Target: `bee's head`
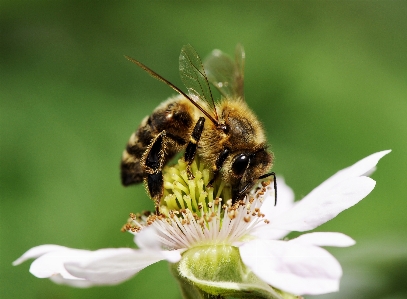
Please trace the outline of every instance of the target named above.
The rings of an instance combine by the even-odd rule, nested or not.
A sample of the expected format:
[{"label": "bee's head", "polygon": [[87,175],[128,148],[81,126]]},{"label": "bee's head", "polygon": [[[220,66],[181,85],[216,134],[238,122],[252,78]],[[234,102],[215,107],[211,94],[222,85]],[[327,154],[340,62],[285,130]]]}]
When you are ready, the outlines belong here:
[{"label": "bee's head", "polygon": [[268,151],[266,147],[262,147],[261,149],[250,152],[244,152],[236,154],[232,159],[231,164],[231,174],[232,196],[234,202],[243,198],[251,189],[258,179],[262,177],[269,170],[272,165],[273,157],[272,153]]}]

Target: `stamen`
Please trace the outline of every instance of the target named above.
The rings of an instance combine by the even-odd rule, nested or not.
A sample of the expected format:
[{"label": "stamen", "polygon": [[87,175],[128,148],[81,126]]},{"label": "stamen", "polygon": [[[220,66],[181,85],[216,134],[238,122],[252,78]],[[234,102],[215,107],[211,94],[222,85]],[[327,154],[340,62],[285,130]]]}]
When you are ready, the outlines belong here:
[{"label": "stamen", "polygon": [[175,166],[163,168],[164,186],[164,195],[159,207],[160,215],[152,213],[131,214],[127,223],[123,226],[122,231],[128,231],[135,234],[147,226],[153,227],[163,248],[174,249],[189,248],[193,246],[212,244],[231,244],[249,234],[252,229],[260,225],[266,225],[268,221],[261,212],[261,208],[265,195],[273,192],[271,183],[263,181],[258,186],[256,192],[251,191],[244,200],[233,203],[231,197],[231,188],[219,178],[210,187],[206,187],[213,176],[210,167],[206,167],[199,159],[194,160],[190,167],[194,178],[190,180],[187,173],[187,164],[181,158]]}]

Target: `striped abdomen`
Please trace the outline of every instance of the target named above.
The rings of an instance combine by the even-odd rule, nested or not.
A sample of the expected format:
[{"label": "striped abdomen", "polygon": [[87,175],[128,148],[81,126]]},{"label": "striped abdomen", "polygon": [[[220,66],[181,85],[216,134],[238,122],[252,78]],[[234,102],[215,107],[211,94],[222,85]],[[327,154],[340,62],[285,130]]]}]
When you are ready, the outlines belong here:
[{"label": "striped abdomen", "polygon": [[157,107],[150,116],[144,118],[137,130],[131,136],[122,157],[121,168],[121,176],[122,184],[126,186],[142,182],[146,175],[146,167],[141,164],[142,158],[151,143],[159,134],[165,130],[165,142],[163,142],[163,149],[165,153],[164,165],[178,152],[185,148],[188,142],[196,120],[193,116],[195,107],[185,98],[178,96],[164,102]]}]

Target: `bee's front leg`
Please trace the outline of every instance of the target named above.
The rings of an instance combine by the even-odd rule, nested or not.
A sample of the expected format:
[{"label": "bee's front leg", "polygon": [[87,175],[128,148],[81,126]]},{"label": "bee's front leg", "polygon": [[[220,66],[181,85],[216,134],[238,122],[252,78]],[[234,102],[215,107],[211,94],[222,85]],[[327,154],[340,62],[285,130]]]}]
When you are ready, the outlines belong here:
[{"label": "bee's front leg", "polygon": [[156,208],[156,213],[160,215],[159,210],[160,201],[163,195],[164,187],[163,177],[162,173],[162,169],[164,165],[166,152],[167,140],[166,131],[164,130],[159,133],[150,143],[143,155],[140,162],[144,169],[146,174],[144,181],[147,191],[150,197],[154,200]]},{"label": "bee's front leg", "polygon": [[201,136],[204,126],[205,119],[204,117],[200,117],[196,124],[190,137],[190,139],[185,151],[184,158],[184,159],[187,164],[187,172],[189,180],[194,178],[190,166],[192,163],[194,159],[196,152],[199,140]]},{"label": "bee's front leg", "polygon": [[217,159],[215,163],[212,168],[213,172],[213,177],[209,182],[207,185],[207,187],[212,187],[213,184],[217,178],[220,172],[220,170],[224,162],[229,155],[230,151],[229,149],[225,147],[220,154]]}]

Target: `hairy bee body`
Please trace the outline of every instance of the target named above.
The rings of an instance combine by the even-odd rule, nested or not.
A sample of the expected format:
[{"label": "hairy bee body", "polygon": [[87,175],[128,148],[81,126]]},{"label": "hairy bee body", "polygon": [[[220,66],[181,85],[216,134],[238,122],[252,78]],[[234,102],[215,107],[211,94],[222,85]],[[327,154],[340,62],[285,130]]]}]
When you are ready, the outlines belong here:
[{"label": "hairy bee body", "polygon": [[[180,57],[180,73],[184,83],[188,89],[189,95],[138,61],[127,57],[131,61],[143,69],[155,78],[165,83],[180,94],[163,102],[148,116],[143,119],[136,132],[132,134],[122,156],[121,169],[122,184],[126,186],[144,181],[147,191],[156,204],[157,212],[159,214],[159,203],[163,193],[163,181],[162,170],[165,164],[179,152],[184,151],[184,159],[187,164],[188,176],[193,179],[189,168],[196,155],[214,170],[210,185],[219,177],[231,187],[233,203],[243,198],[258,180],[271,175],[275,176],[274,172],[267,173],[273,162],[273,154],[268,150],[264,131],[260,122],[244,101],[243,88],[243,70],[244,52],[242,47],[237,46],[235,62],[216,49],[205,63],[205,69],[196,51],[189,45],[183,47]],[[214,102],[209,85],[210,81],[223,95],[221,100]],[[210,72],[208,77],[206,71]],[[274,178],[275,191],[276,183]]]},{"label": "hairy bee body", "polygon": [[163,163],[165,164],[177,153],[184,150],[190,138],[194,126],[198,120],[199,116],[194,106],[190,104],[189,100],[181,96],[176,96],[167,100],[162,103],[153,111],[151,115],[144,118],[136,131],[132,134],[122,155],[121,170],[121,174],[122,184],[126,186],[133,184],[142,182],[147,175],[146,170],[141,163],[143,155],[153,140],[161,133],[165,130],[167,139],[165,145],[165,157]]}]

